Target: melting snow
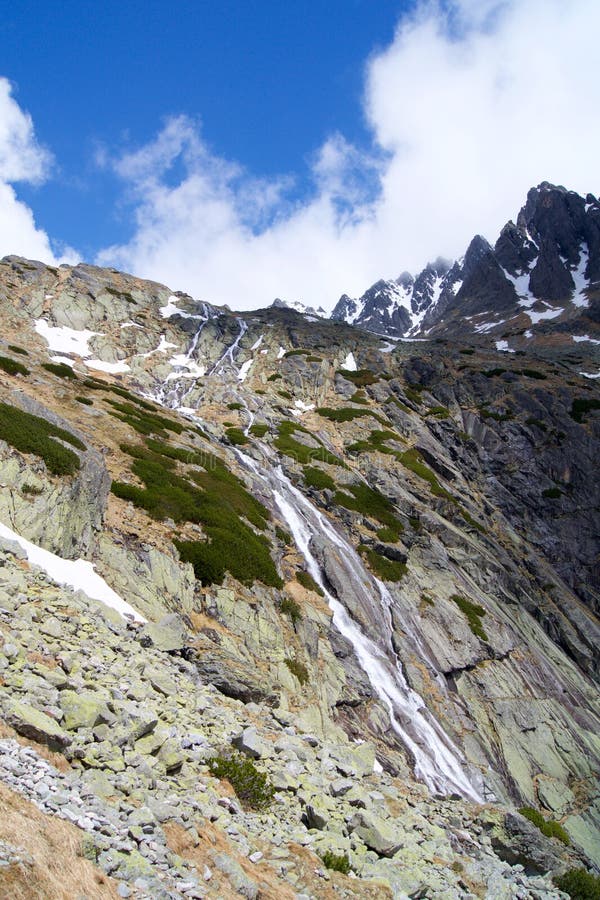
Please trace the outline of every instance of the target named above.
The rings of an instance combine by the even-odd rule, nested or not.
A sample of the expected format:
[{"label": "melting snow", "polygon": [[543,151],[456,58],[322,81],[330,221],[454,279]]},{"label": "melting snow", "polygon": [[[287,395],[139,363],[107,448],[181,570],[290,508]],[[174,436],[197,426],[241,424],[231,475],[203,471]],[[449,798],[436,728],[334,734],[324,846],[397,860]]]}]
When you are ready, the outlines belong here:
[{"label": "melting snow", "polygon": [[284,348],[280,346],[279,349],[277,356],[278,361],[279,360],[283,358],[286,352]]},{"label": "melting snow", "polygon": [[300,400],[295,400],[295,407],[299,410],[303,412],[309,411],[315,408],[315,403],[307,404]]},{"label": "melting snow", "polygon": [[177,305],[180,299],[172,294],[168,299],[167,305],[159,309],[159,312],[162,317],[166,319],[176,314],[181,315],[185,317],[186,314],[179,310]]},{"label": "melting snow", "polygon": [[138,621],[146,621],[140,614],[114,591],[107,584],[94,570],[94,565],[87,561],[80,559],[73,561],[64,559],[28,541],[0,522],[0,537],[16,542],[25,552],[29,562],[40,567],[57,584],[70,587],[74,590],[80,590],[91,599],[100,601],[118,612],[123,616],[129,616]]},{"label": "melting snow", "polygon": [[594,373],[579,372],[580,375],[589,379],[595,379],[600,378],[600,372],[594,374]]},{"label": "melting snow", "polygon": [[260,335],[260,336],[250,349],[253,351],[258,349],[263,341],[264,335]]},{"label": "melting snow", "polygon": [[600,344],[600,340],[592,339],[589,335],[577,336],[573,335],[572,337],[573,341],[577,343],[582,342],[588,342],[594,344]]},{"label": "melting snow", "polygon": [[131,321],[121,324],[120,328],[123,329],[131,327],[142,328],[142,326],[132,321]]},{"label": "melting snow", "polygon": [[65,326],[59,327],[50,326],[46,320],[38,318],[35,322],[35,331],[47,341],[49,349],[56,352],[76,354],[83,358],[89,356],[91,352],[88,347],[90,338],[100,333],[87,330],[76,330]]},{"label": "melting snow", "polygon": [[116,374],[125,373],[130,371],[130,366],[123,362],[107,362],[100,360],[89,360],[85,359],[85,364],[87,367],[111,374]]},{"label": "melting snow", "polygon": [[354,356],[352,352],[347,354],[347,355],[343,364],[342,363],[342,368],[348,371],[357,372],[357,365]]},{"label": "melting snow", "polygon": [[508,347],[508,342],[505,340],[495,341],[496,350],[503,352],[507,352],[514,353],[515,351]]},{"label": "melting snow", "polygon": [[159,345],[155,349],[144,354],[142,354],[142,358],[147,358],[154,354],[158,352],[165,353],[168,349],[177,347],[177,345],[173,343],[167,341],[165,335],[161,334]]},{"label": "melting snow", "polygon": [[561,308],[556,308],[552,307],[544,301],[538,301],[546,306],[548,308],[540,312],[536,312],[530,309],[527,310],[527,315],[530,317],[532,324],[536,324],[541,321],[555,318],[565,311]]},{"label": "melting snow", "polygon": [[575,283],[575,289],[572,298],[572,302],[576,307],[585,308],[589,307],[589,300],[584,292],[590,286],[584,275],[588,260],[589,253],[581,247],[580,252],[580,259],[577,269],[573,270],[571,274]]},{"label": "melting snow", "polygon": [[496,322],[489,322],[481,324],[474,326],[474,331],[479,334],[483,334],[504,323],[507,320],[500,320]]},{"label": "melting snow", "polygon": [[253,360],[249,359],[243,363],[237,375],[238,381],[245,381],[253,362]]},{"label": "melting snow", "polygon": [[71,358],[59,355],[55,355],[50,357],[52,362],[62,363],[67,365],[73,368],[75,362]]},{"label": "melting snow", "polygon": [[206,373],[206,367],[198,364],[187,355],[182,353],[174,356],[170,358],[169,363],[173,366],[180,368],[186,368],[188,372],[176,372],[170,373],[167,377],[167,381],[175,380],[181,378],[194,378],[203,377]]}]

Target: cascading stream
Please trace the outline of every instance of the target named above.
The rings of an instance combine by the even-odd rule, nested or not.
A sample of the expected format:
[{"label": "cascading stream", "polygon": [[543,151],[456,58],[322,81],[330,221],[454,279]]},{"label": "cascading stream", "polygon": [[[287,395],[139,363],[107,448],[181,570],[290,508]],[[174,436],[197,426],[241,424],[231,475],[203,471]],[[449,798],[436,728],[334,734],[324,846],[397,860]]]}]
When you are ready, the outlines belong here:
[{"label": "cascading stream", "polygon": [[[391,641],[391,596],[384,585],[368,573],[356,551],[336,530],[323,514],[313,506],[305,496],[292,485],[279,466],[268,465],[260,468],[253,459],[238,451],[237,455],[244,466],[268,487],[274,503],[290,529],[311,575],[323,591],[333,615],[333,624],[350,643],[376,694],[388,710],[392,729],[412,755],[415,763],[415,775],[423,780],[434,793],[455,793],[480,803],[483,798],[467,776],[460,752],[429,712],[422,698],[408,686]],[[315,535],[337,555],[350,583],[358,588],[360,602],[368,601],[370,608],[367,612],[369,621],[378,614],[377,641],[368,636],[329,589],[311,545]]]}]

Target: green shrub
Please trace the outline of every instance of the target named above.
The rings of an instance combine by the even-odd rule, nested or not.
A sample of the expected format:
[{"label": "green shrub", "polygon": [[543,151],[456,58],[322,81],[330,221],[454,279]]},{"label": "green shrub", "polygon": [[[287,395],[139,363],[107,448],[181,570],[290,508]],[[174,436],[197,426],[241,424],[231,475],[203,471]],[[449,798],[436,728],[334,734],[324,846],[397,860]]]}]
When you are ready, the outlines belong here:
[{"label": "green shrub", "polygon": [[297,581],[306,589],[314,592],[323,597],[324,593],[321,588],[307,571],[299,570],[296,574]]},{"label": "green shrub", "polygon": [[285,420],[278,426],[278,436],[274,442],[275,446],[284,454],[305,465],[317,460],[346,469],[345,463],[336,456],[328,451],[322,444],[314,449],[294,439],[294,433],[302,432],[314,437],[307,429],[295,422]]},{"label": "green shrub", "polygon": [[99,385],[103,387],[104,389],[113,393],[150,412],[156,412],[156,406],[146,401],[142,398],[119,385],[113,384],[104,384],[100,382]]},{"label": "green shrub", "polygon": [[294,625],[302,619],[301,608],[295,600],[286,597],[281,602],[279,609],[281,613],[288,616],[291,620]]},{"label": "green shrub", "polygon": [[277,391],[278,395],[285,399],[291,400],[293,396],[289,391],[285,390],[281,390]]},{"label": "green shrub", "polygon": [[112,287],[113,286],[105,285],[104,290],[108,293],[131,304],[135,304],[135,300],[131,294],[131,293],[125,291],[121,291]]},{"label": "green shrub", "polygon": [[339,506],[362,513],[375,519],[381,524],[390,528],[398,535],[403,529],[403,525],[396,516],[392,502],[378,491],[365,484],[345,486],[344,490],[336,492],[334,499]]},{"label": "green shrub", "polygon": [[266,808],[271,804],[275,790],[269,782],[266,774],[259,771],[251,760],[241,754],[228,750],[224,754],[210,758],[207,763],[212,774],[217,778],[229,781],[237,796],[244,808],[254,810],[261,810]]},{"label": "green shrub", "polygon": [[520,370],[520,374],[524,375],[530,378],[540,380],[547,380],[547,375],[536,370],[528,368],[525,369]]},{"label": "green shrub", "polygon": [[309,674],[306,666],[294,659],[286,658],[285,657],[284,662],[292,674],[297,678],[301,685],[303,685],[309,682]]},{"label": "green shrub", "polygon": [[29,496],[35,496],[39,495],[43,493],[43,488],[32,484],[26,483],[22,485],[21,490],[22,494]]},{"label": "green shrub", "polygon": [[534,426],[545,432],[547,431],[547,427],[545,423],[533,416],[526,419],[526,424],[530,426]]},{"label": "green shrub", "polygon": [[400,454],[397,457],[402,464],[416,475],[429,483],[432,493],[453,503],[457,502],[455,498],[439,484],[439,482],[433,471],[425,464],[420,454],[414,447]]},{"label": "green shrub", "polygon": [[484,535],[486,533],[486,529],[465,510],[462,508],[460,508],[460,514],[466,523]]},{"label": "green shrub", "polygon": [[355,371],[340,369],[337,373],[347,380],[351,381],[356,387],[363,387],[374,384],[379,380],[379,376],[376,375],[371,371],[367,369],[362,369]]},{"label": "green shrub", "polygon": [[267,379],[268,380],[266,381],[273,382],[282,378],[281,374],[277,373],[272,373]]},{"label": "green shrub", "polygon": [[20,346],[16,345],[9,344],[8,349],[15,353],[26,356],[29,355],[28,351]]},{"label": "green shrub", "polygon": [[276,536],[280,541],[286,545],[290,545],[292,542],[292,538],[289,532],[283,529],[279,526],[275,526],[275,532]]},{"label": "green shrub", "polygon": [[414,385],[412,386],[404,386],[404,393],[407,399],[411,402],[418,406],[423,402],[421,398],[420,393],[416,390]]},{"label": "green shrub", "polygon": [[264,423],[254,423],[249,430],[252,435],[258,438],[263,438],[269,429],[268,425]]},{"label": "green shrub", "polygon": [[558,889],[568,894],[572,900],[600,900],[600,876],[595,875],[582,868],[577,869],[570,869],[563,874],[555,877],[553,880]]},{"label": "green shrub", "polygon": [[307,485],[320,490],[328,489],[335,490],[336,486],[334,480],[325,472],[321,468],[306,466],[303,469],[304,478]]},{"label": "green shrub", "polygon": [[410,413],[411,411],[404,403],[394,396],[389,396],[385,402],[393,404],[406,413]]},{"label": "green shrub", "polygon": [[552,487],[554,488],[549,488],[542,491],[542,497],[550,499],[559,499],[562,495],[562,491],[557,487]]},{"label": "green shrub", "polygon": [[29,375],[30,371],[26,366],[19,362],[8,357],[0,356],[0,369],[11,375]]},{"label": "green shrub", "polygon": [[49,372],[61,378],[77,380],[77,376],[69,365],[62,363],[42,363],[42,368],[46,369]]},{"label": "green shrub", "polygon": [[452,595],[450,599],[455,603],[466,617],[472,633],[484,641],[488,641],[488,637],[482,625],[481,618],[487,613],[481,605],[473,603],[459,595]]},{"label": "green shrub", "polygon": [[115,417],[129,425],[140,434],[145,435],[155,434],[164,437],[166,436],[165,432],[169,431],[181,434],[184,429],[183,425],[173,421],[155,412],[144,411],[129,403],[120,403],[110,399],[106,401],[116,412],[112,413]]},{"label": "green shrub", "polygon": [[[248,492],[241,481],[213,454],[171,447],[156,441],[148,441],[151,447],[123,445],[122,449],[134,457],[132,470],[145,487],[114,481],[111,489],[114,494],[144,509],[156,520],[172,519],[177,523],[188,521],[201,524],[207,536],[207,541],[174,541],[183,561],[192,563],[197,578],[205,585],[222,582],[227,571],[240,582],[249,585],[258,580],[269,586],[281,587],[283,583],[270,556],[270,546],[266,536],[255,533],[241,518],[264,531],[269,514],[265,507]],[[202,472],[194,468],[185,478],[174,471],[174,460],[184,461],[195,466],[203,466]]]},{"label": "green shrub", "polygon": [[350,398],[350,402],[358,404],[367,405],[369,401],[365,394],[364,390],[357,390]]},{"label": "green shrub", "polygon": [[571,843],[569,835],[561,825],[554,820],[547,819],[537,810],[531,807],[521,807],[518,812],[530,821],[547,837],[556,838],[567,846]]},{"label": "green shrub", "polygon": [[577,423],[582,423],[586,414],[593,410],[600,409],[600,400],[593,398],[578,398],[573,400],[570,415]]},{"label": "green shrub", "polygon": [[488,378],[497,377],[503,374],[507,371],[505,368],[498,367],[487,370],[485,370],[481,373]]},{"label": "green shrub", "polygon": [[464,348],[458,352],[464,355],[473,355],[475,351],[473,349],[469,348]]},{"label": "green shrub", "polygon": [[306,357],[306,362],[309,363],[320,363],[324,360],[320,357],[315,355],[310,355]]},{"label": "green shrub", "polygon": [[86,397],[82,396],[77,396],[76,395],[75,400],[81,404],[89,406],[93,406],[93,401],[90,399]]},{"label": "green shrub", "polygon": [[306,355],[311,355],[311,350],[307,349],[293,349],[288,351],[284,354],[284,358],[287,358],[295,356]]},{"label": "green shrub", "polygon": [[227,404],[227,408],[230,410],[240,410],[244,408],[243,404],[238,402],[234,402]]},{"label": "green shrub", "polygon": [[377,538],[381,541],[385,543],[396,543],[398,540],[398,531],[395,529],[386,526],[378,530],[376,533]]},{"label": "green shrub", "polygon": [[499,422],[507,421],[514,418],[514,413],[512,410],[508,409],[503,413],[498,412],[487,409],[484,405],[479,410],[481,417],[485,419],[492,419]]},{"label": "green shrub", "polygon": [[438,418],[448,418],[450,415],[450,410],[446,407],[437,405],[432,407],[427,410],[426,415],[428,416],[432,415]]},{"label": "green shrub", "polygon": [[230,442],[234,445],[243,445],[248,443],[248,437],[244,433],[241,428],[233,426],[226,429],[226,435]]},{"label": "green shrub", "polygon": [[320,407],[316,409],[317,413],[325,418],[338,423],[347,422],[365,416],[370,416],[384,426],[390,424],[381,416],[369,410],[357,409],[349,407],[343,408]]},{"label": "green shrub", "polygon": [[386,445],[386,441],[393,440],[399,442],[404,443],[404,439],[396,433],[390,430],[372,430],[368,439],[361,440],[349,445],[346,449],[351,452],[361,453],[362,452],[379,452],[392,455],[398,455],[396,451]]},{"label": "green shrub", "polygon": [[407,571],[407,565],[396,560],[391,560],[378,553],[373,549],[365,545],[359,545],[358,550],[367,560],[371,569],[375,572],[377,576],[386,581],[395,582],[400,581]]},{"label": "green shrub", "polygon": [[42,458],[50,472],[57,475],[73,474],[80,466],[80,461],[76,454],[58,441],[64,441],[81,450],[85,450],[85,445],[76,437],[67,431],[50,423],[46,420],[4,403],[0,403],[0,438],[20,452],[33,454]]},{"label": "green shrub", "polygon": [[347,875],[351,870],[350,862],[345,855],[338,855],[330,850],[326,850],[321,857],[324,864],[328,869],[342,873]]}]

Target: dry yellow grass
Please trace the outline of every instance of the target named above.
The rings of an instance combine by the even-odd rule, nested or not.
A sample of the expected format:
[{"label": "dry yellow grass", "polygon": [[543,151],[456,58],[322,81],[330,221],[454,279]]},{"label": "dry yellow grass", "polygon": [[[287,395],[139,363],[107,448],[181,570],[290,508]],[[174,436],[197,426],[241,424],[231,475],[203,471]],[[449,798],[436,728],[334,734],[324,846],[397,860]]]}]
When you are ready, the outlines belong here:
[{"label": "dry yellow grass", "polygon": [[10,900],[73,900],[80,897],[86,900],[118,900],[117,882],[107,876],[96,866],[79,855],[83,833],[74,826],[55,817],[44,814],[17,793],[0,784],[0,839],[24,851],[33,862],[19,863],[0,869],[0,897]]}]

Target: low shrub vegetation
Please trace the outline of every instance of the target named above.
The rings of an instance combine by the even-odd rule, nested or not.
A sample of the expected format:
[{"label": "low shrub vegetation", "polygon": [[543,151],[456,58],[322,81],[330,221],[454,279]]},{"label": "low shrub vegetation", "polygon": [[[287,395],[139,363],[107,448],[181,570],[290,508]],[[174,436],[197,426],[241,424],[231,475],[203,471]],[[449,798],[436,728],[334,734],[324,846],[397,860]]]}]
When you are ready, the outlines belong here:
[{"label": "low shrub vegetation", "polygon": [[208,767],[213,775],[218,778],[229,781],[243,807],[252,810],[262,810],[270,806],[275,792],[265,773],[259,771],[251,760],[241,754],[229,750],[221,755],[210,758],[207,763]]},{"label": "low shrub vegetation", "polygon": [[586,414],[594,410],[600,409],[600,400],[593,398],[577,398],[572,401],[572,405],[570,415],[577,423],[583,423]]},{"label": "low shrub vegetation", "polygon": [[416,448],[412,448],[400,454],[397,457],[402,464],[416,475],[429,483],[432,493],[437,496],[447,500],[453,503],[457,502],[453,496],[441,486],[435,474],[424,462],[420,454]]},{"label": "low shrub vegetation", "polygon": [[263,438],[269,429],[268,425],[264,423],[254,423],[249,430],[250,434],[258,438]]},{"label": "low shrub vegetation", "polygon": [[294,438],[294,434],[302,432],[314,437],[307,429],[295,422],[285,420],[279,424],[278,435],[274,442],[275,446],[284,454],[304,465],[309,464],[313,461],[317,460],[346,469],[345,463],[335,455],[331,453],[321,444],[317,447],[309,447]]},{"label": "low shrub vegetation", "polygon": [[562,491],[557,487],[554,487],[546,489],[542,492],[542,497],[549,499],[559,499],[562,495]]},{"label": "low shrub vegetation", "polygon": [[520,814],[533,823],[546,837],[555,838],[569,846],[571,842],[568,834],[560,824],[554,820],[546,819],[537,809],[530,807],[523,807],[519,809]]},{"label": "low shrub vegetation", "polygon": [[297,581],[306,589],[314,592],[321,596],[325,596],[323,591],[311,575],[306,570],[299,570],[296,574]]},{"label": "low shrub vegetation", "polygon": [[281,602],[279,609],[282,614],[288,616],[294,625],[302,619],[302,615],[300,606],[295,600],[286,597]]},{"label": "low shrub vegetation", "polygon": [[488,641],[488,637],[482,625],[481,619],[486,613],[485,609],[480,604],[475,604],[459,595],[453,595],[450,599],[455,603],[466,617],[472,633],[484,641]]},{"label": "low shrub vegetation", "polygon": [[316,467],[306,466],[303,469],[304,478],[307,486],[313,487],[319,490],[329,489],[334,490],[337,488],[333,478],[321,469]]},{"label": "low shrub vegetation", "polygon": [[285,658],[284,663],[293,675],[297,678],[301,685],[303,685],[309,682],[309,674],[307,668],[301,663],[295,659]]},{"label": "low shrub vegetation", "polygon": [[600,900],[600,876],[592,874],[583,868],[573,869],[568,870],[561,875],[555,877],[553,880],[558,889],[568,894],[572,900]]},{"label": "low shrub vegetation", "polygon": [[235,445],[243,445],[248,443],[248,437],[246,436],[241,428],[233,426],[226,429],[226,435],[230,442]]},{"label": "low shrub vegetation", "polygon": [[80,466],[79,458],[72,450],[64,446],[60,441],[66,442],[79,449],[85,450],[85,445],[76,437],[67,431],[50,423],[42,418],[23,411],[6,403],[0,403],[0,438],[20,452],[33,454],[43,459],[49,472],[56,475],[72,475]]},{"label": "low shrub vegetation", "polygon": [[25,376],[30,374],[29,369],[21,363],[9,357],[0,356],[0,369],[1,369],[8,374],[12,375],[16,375],[20,374]]},{"label": "low shrub vegetation", "polygon": [[350,862],[345,855],[339,855],[330,850],[326,850],[321,857],[321,858],[326,868],[347,875],[351,870]]},{"label": "low shrub vegetation", "polygon": [[407,571],[407,565],[396,560],[391,560],[378,553],[372,548],[365,545],[359,545],[358,550],[366,559],[370,567],[378,577],[386,581],[392,582],[396,582],[400,581]]},{"label": "low shrub vegetation", "polygon": [[379,380],[379,376],[376,375],[371,371],[367,369],[362,369],[355,371],[340,369],[337,373],[347,380],[352,382],[357,387],[363,387],[374,384]]},{"label": "low shrub vegetation", "polygon": [[344,486],[344,490],[336,492],[333,500],[341,507],[359,512],[374,519],[391,530],[396,536],[396,540],[403,529],[403,525],[394,512],[394,507],[390,500],[378,491],[362,483],[354,485]]},{"label": "low shrub vegetation", "polygon": [[28,356],[29,354],[27,350],[17,345],[8,344],[8,349],[15,353],[22,355]]},{"label": "low shrub vegetation", "polygon": [[157,413],[150,407],[153,412],[147,411],[145,407],[141,409],[130,403],[121,403],[110,399],[106,401],[115,411],[110,413],[121,421],[131,426],[134,430],[143,435],[149,435],[153,434],[166,438],[166,432],[183,433],[184,425],[173,421]]},{"label": "low shrub vegetation", "polygon": [[369,410],[352,408],[352,407],[333,408],[329,407],[321,407],[316,409],[317,413],[325,418],[338,423],[348,422],[366,416],[370,416],[383,425],[391,424],[381,416]]},{"label": "low shrub vegetation", "polygon": [[65,363],[51,363],[42,363],[42,368],[55,375],[60,378],[74,380],[78,380],[78,377],[70,366]]}]

